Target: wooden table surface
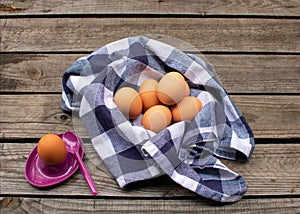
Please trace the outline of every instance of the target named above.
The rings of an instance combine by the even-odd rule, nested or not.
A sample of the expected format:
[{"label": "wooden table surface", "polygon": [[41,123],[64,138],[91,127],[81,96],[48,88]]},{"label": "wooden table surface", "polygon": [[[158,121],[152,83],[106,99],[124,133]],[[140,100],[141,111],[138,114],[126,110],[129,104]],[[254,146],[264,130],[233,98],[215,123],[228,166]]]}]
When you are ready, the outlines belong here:
[{"label": "wooden table surface", "polygon": [[[0,131],[1,135],[0,150],[0,213],[62,213],[105,212],[114,211],[119,213],[172,212],[195,213],[300,213],[300,0],[273,0],[250,1],[218,0],[214,1],[202,0],[151,0],[147,1],[87,0],[83,1],[65,0],[0,0],[0,98],[1,116]],[[256,147],[250,162],[244,163],[224,160],[226,166],[244,176],[249,190],[239,202],[224,205],[196,195],[181,187],[165,176],[131,185],[124,189],[120,189],[97,155],[89,140],[85,143],[86,150],[84,161],[92,176],[99,190],[99,195],[92,197],[79,170],[70,179],[56,186],[42,190],[29,185],[24,176],[24,169],[26,158],[41,136],[47,133],[59,133],[73,129],[71,116],[60,110],[61,92],[61,78],[66,69],[78,58],[86,55],[108,43],[125,37],[145,34],[159,34],[175,37],[191,44],[200,50],[214,67],[222,84],[242,112],[254,132],[256,143]],[[194,51],[186,46],[181,46],[186,51]]]}]

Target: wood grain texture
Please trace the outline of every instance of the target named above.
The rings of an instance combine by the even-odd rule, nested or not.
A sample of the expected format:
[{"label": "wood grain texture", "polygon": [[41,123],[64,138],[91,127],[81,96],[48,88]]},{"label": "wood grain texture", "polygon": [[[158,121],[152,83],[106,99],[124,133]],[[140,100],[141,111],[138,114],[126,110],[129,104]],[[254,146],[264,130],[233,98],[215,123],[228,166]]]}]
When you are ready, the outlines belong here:
[{"label": "wood grain texture", "polygon": [[[300,144],[269,144],[267,140],[264,144],[257,144],[250,161],[246,163],[242,163],[234,161],[222,160],[226,166],[244,177],[248,187],[247,196],[291,196],[300,194],[300,180],[299,176],[300,170],[299,166],[300,162]],[[50,196],[54,197],[65,196],[91,196],[90,192],[79,170],[68,180],[56,186],[44,189],[39,189],[32,186],[27,182],[24,176],[24,170],[26,159],[31,149],[33,149],[37,142],[23,141],[19,143],[9,143],[5,142],[0,144],[0,168],[0,186],[1,184],[0,194],[7,195],[13,195]],[[95,182],[99,191],[99,197],[107,196],[112,197],[155,197],[169,198],[182,196],[189,197],[193,197],[198,196],[194,193],[189,191],[178,185],[165,175],[154,179],[138,182],[121,189],[102,162],[95,151],[91,143],[85,142],[85,153],[84,162]]]},{"label": "wood grain texture", "polygon": [[[256,51],[261,52],[290,52],[299,53],[300,47],[300,20],[296,19],[258,19],[236,18],[216,18],[212,19],[206,18],[105,18],[49,18],[45,19],[41,18],[23,18],[21,19],[0,19],[1,37],[0,45],[2,51],[6,52],[27,51],[31,52],[38,51],[92,51],[104,45],[122,38],[131,36],[140,35],[156,34],[169,36],[153,36],[153,38],[159,38],[161,41],[172,42],[171,37],[175,37],[188,43],[202,51],[208,51],[237,52],[241,51],[250,52]],[[184,50],[186,46],[180,47],[180,43],[176,42],[178,47]]]},{"label": "wood grain texture", "polygon": [[[41,95],[37,94],[31,94],[29,95],[24,94],[20,95],[0,95],[1,103],[1,121],[0,125],[1,129],[1,138],[37,138],[43,134],[49,132],[62,132],[69,129],[73,129],[77,130],[82,134],[86,133],[83,127],[78,126],[77,120],[72,120],[71,116],[60,109],[61,95],[59,94],[52,95],[48,94]],[[232,99],[244,115],[254,133],[255,137],[260,138],[300,138],[300,96],[277,96],[265,95],[261,96],[255,95],[233,95]]]},{"label": "wood grain texture", "polygon": [[157,200],[153,199],[149,200],[133,200],[111,199],[87,199],[83,200],[71,199],[37,198],[7,197],[1,199],[1,210],[3,214],[20,213],[56,213],[60,214],[69,213],[87,213],[85,212],[102,213],[157,213],[161,212],[174,213],[209,213],[207,214],[224,213],[238,214],[242,213],[255,214],[266,213],[289,214],[300,213],[300,198],[280,199],[243,199],[236,203],[224,205],[203,199],[193,199],[189,200],[185,199],[161,200]]},{"label": "wood grain texture", "polygon": [[[220,81],[225,89],[230,93],[300,93],[300,55],[260,55],[232,54],[228,55],[224,54],[208,54],[204,56],[213,66]],[[3,92],[61,92],[61,79],[64,72],[78,59],[88,54],[19,54],[14,53],[10,54],[0,54],[0,91]]]},{"label": "wood grain texture", "polygon": [[161,0],[139,1],[127,0],[121,1],[113,0],[109,1],[101,0],[100,1],[88,0],[83,1],[61,0],[54,1],[48,0],[29,0],[25,1],[11,0],[2,0],[0,7],[0,14],[4,15],[43,14],[165,14],[187,14],[203,16],[208,15],[261,15],[284,16],[300,16],[300,6],[299,1],[295,0],[279,1],[266,0],[260,1],[238,1],[232,0],[226,1],[218,0],[214,1],[200,0],[199,1],[191,0],[182,1],[178,0]]}]

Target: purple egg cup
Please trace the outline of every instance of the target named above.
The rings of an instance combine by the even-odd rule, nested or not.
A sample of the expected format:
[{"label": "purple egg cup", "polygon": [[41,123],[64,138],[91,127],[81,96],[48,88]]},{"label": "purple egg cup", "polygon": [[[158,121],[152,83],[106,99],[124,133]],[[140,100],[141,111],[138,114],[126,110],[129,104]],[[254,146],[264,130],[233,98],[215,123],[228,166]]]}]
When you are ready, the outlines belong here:
[{"label": "purple egg cup", "polygon": [[[60,183],[68,178],[75,173],[79,166],[78,162],[72,154],[68,153],[64,161],[61,163],[53,166],[45,164],[39,157],[37,151],[37,144],[30,153],[27,159],[25,166],[25,177],[29,183],[37,187],[48,187]],[[83,158],[84,154],[84,146],[82,140],[78,137],[81,145],[79,151],[80,157]],[[60,137],[64,134],[56,134]]]}]

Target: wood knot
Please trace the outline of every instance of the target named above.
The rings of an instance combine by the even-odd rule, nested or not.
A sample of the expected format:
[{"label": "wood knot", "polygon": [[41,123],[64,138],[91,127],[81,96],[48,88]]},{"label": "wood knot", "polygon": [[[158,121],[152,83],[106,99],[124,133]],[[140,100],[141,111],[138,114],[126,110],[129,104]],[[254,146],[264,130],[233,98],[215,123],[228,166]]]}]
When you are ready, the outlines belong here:
[{"label": "wood knot", "polygon": [[62,121],[66,121],[69,117],[67,115],[63,114],[60,116],[60,118]]},{"label": "wood knot", "polygon": [[43,74],[41,70],[36,68],[31,68],[33,69],[26,70],[27,75],[28,75],[31,80],[37,80],[41,78]]},{"label": "wood knot", "polygon": [[21,12],[25,10],[24,8],[18,7],[13,5],[7,4],[0,4],[0,11],[11,12]]},{"label": "wood knot", "polygon": [[20,205],[21,201],[19,198],[10,197],[8,198],[6,197],[2,199],[0,204],[2,205],[0,207],[3,208],[10,208],[8,209],[14,208]]},{"label": "wood knot", "polygon": [[60,123],[64,124],[68,124],[71,120],[71,117],[68,115],[64,113],[59,113],[58,115],[57,113],[54,117],[55,119],[60,121]]}]

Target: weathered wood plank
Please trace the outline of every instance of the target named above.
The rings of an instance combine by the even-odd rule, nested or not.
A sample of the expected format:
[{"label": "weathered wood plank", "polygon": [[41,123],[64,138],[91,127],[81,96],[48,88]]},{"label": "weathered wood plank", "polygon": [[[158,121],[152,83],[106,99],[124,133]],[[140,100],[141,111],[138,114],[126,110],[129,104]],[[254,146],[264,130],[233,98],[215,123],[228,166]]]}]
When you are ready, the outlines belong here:
[{"label": "weathered wood plank", "polygon": [[121,213],[156,213],[160,212],[179,213],[230,213],[235,214],[243,212],[246,212],[250,214],[265,213],[289,214],[300,213],[300,198],[294,198],[258,199],[243,199],[237,203],[229,204],[220,207],[220,204],[210,201],[202,199],[187,199],[157,200],[153,199],[149,200],[142,200],[102,199],[86,199],[82,200],[74,199],[35,198],[9,197],[1,199],[1,210],[3,214],[18,213],[63,213],[74,213],[91,212],[110,213],[114,212]]},{"label": "weathered wood plank", "polygon": [[61,79],[64,72],[71,66],[74,61],[84,55],[80,54],[13,54],[0,54],[0,75],[1,91],[10,92],[57,92],[61,91]]},{"label": "weathered wood plank", "polygon": [[[41,95],[37,94],[21,95],[0,95],[1,103],[1,118],[0,129],[2,138],[31,138],[38,137],[43,134],[49,132],[62,132],[69,129],[73,129],[72,118],[60,109],[61,94],[52,95],[48,94]],[[300,138],[300,101],[299,96],[273,96],[265,95],[261,96],[255,95],[234,95],[232,98],[245,117],[257,138]],[[79,127],[74,128],[82,133],[85,133]]]},{"label": "weathered wood plank", "polygon": [[[212,55],[208,54],[204,56],[214,67],[217,75],[225,89],[230,93],[300,93],[300,55],[256,55],[234,54],[227,55],[223,54],[218,55],[214,54]],[[75,60],[87,54],[0,54],[0,91],[5,92],[61,92],[61,78],[63,74],[72,64]]]},{"label": "weathered wood plank", "polygon": [[287,138],[292,137],[299,138],[300,134],[300,123],[297,121],[300,121],[300,100],[300,96],[258,96],[240,96],[232,96],[233,100],[245,117],[250,126],[253,130],[255,136],[265,138]]},{"label": "weathered wood plank", "polygon": [[[159,38],[163,41],[174,43],[174,40],[169,38],[174,37],[189,43],[202,51],[242,51],[284,52],[295,52],[299,53],[300,45],[300,20],[296,19],[276,19],[216,18],[212,19],[206,18],[201,19],[197,18],[46,18],[23,18],[21,19],[0,19],[1,37],[1,51],[7,52],[24,51],[34,52],[35,51],[92,51],[106,44],[128,36],[155,34],[166,35],[170,37],[163,36],[153,36],[153,38]],[[175,41],[176,46],[185,50],[186,45]]]},{"label": "weathered wood plank", "polygon": [[[300,191],[300,180],[299,176],[300,170],[299,166],[300,162],[300,144],[257,144],[250,162],[242,163],[234,161],[222,161],[232,170],[240,174],[245,178],[248,188],[247,196],[264,196],[287,195],[285,196],[299,195]],[[0,164],[1,162],[0,179],[1,184],[0,194],[7,195],[38,195],[43,196],[52,195],[53,197],[62,195],[69,196],[74,196],[78,195],[87,196],[91,194],[79,170],[70,179],[59,185],[45,189],[39,189],[32,186],[25,180],[24,173],[25,162],[29,153],[36,143],[25,143],[28,141],[21,141],[18,143],[7,143],[5,142],[0,144]],[[95,182],[99,191],[99,196],[128,197],[161,197],[196,196],[196,194],[185,189],[175,183],[165,175],[161,177],[133,184],[124,189],[119,188],[119,187],[98,156],[91,144],[87,142],[85,145],[85,153],[84,162]]]},{"label": "weathered wood plank", "polygon": [[24,1],[10,0],[1,0],[0,13],[1,15],[46,14],[188,14],[204,16],[207,15],[261,15],[284,16],[300,16],[300,6],[299,1],[294,0],[282,1],[273,1],[269,0],[257,1],[236,1],[232,0],[228,1],[220,1],[222,0],[212,1],[201,0],[199,1],[189,0],[185,1],[175,0],[171,1],[165,0],[137,1],[127,0],[121,2],[116,0],[107,1],[103,0],[99,1],[87,0],[83,1],[61,0],[58,1],[44,0]]}]

